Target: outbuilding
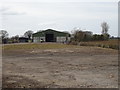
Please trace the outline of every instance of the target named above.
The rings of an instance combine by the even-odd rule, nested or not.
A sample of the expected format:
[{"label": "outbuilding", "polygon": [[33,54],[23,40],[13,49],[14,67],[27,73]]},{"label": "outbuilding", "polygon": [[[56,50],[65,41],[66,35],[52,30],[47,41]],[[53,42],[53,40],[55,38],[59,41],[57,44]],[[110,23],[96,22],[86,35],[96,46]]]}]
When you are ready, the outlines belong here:
[{"label": "outbuilding", "polygon": [[35,33],[31,36],[33,36],[33,42],[38,43],[36,42],[41,42],[42,39],[43,41],[44,42],[56,42],[60,43],[69,42],[70,40],[70,34],[65,32],[62,32],[50,29],[48,29],[46,30],[40,31],[36,33]]},{"label": "outbuilding", "polygon": [[24,37],[19,37],[19,41],[20,43],[24,43],[28,42],[28,38]]}]

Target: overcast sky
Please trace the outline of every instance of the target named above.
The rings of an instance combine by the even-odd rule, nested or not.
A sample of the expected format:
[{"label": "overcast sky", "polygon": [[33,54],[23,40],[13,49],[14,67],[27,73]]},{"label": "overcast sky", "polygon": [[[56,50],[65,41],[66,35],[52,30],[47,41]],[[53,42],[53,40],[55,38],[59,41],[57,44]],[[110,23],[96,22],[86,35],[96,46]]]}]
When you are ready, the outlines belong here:
[{"label": "overcast sky", "polygon": [[[61,31],[67,31],[71,32],[72,31],[74,27],[78,27],[84,30],[91,31],[94,33],[101,34],[101,26],[100,26],[103,21],[106,21],[109,25],[110,26],[109,33],[113,36],[118,36],[118,0],[0,0],[2,3],[0,6],[1,17],[0,18],[0,29],[2,29],[7,30],[10,36],[19,35],[23,35],[27,30],[31,30],[35,32],[39,30],[52,29],[58,30]],[[2,19],[2,23],[1,21]]]}]

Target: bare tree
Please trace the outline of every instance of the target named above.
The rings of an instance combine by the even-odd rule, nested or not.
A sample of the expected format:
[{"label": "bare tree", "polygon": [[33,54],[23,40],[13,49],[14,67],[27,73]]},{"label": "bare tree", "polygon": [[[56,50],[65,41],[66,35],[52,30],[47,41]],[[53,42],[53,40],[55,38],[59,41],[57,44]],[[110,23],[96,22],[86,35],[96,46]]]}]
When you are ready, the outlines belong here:
[{"label": "bare tree", "polygon": [[30,40],[32,36],[33,32],[34,31],[29,30],[24,33],[25,37],[28,37],[29,39]]},{"label": "bare tree", "polygon": [[84,33],[80,28],[76,28],[76,26],[72,32],[73,37],[74,41],[78,41],[79,42],[83,40],[85,35],[85,31]]},{"label": "bare tree", "polygon": [[107,22],[103,22],[101,25],[102,29],[102,34],[108,34],[109,24],[108,26]]},{"label": "bare tree", "polygon": [[19,35],[17,35],[12,37],[11,38],[12,42],[14,43],[18,43],[19,41]]},{"label": "bare tree", "polygon": [[3,39],[7,38],[9,34],[8,33],[8,32],[4,30],[0,30],[0,37]]}]

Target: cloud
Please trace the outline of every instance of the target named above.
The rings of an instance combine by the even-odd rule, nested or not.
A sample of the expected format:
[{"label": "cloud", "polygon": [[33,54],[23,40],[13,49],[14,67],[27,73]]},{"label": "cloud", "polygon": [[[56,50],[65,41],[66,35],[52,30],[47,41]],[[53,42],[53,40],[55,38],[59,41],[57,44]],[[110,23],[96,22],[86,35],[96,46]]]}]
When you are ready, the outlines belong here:
[{"label": "cloud", "polygon": [[[110,23],[111,32],[115,32],[113,34],[115,35],[117,32],[113,30],[117,30],[117,13],[117,3],[105,3],[107,2],[97,3],[94,2],[90,3],[86,3],[78,2],[80,3],[74,2],[63,2],[59,3],[54,2],[50,3],[42,2],[37,3],[33,1],[35,3],[24,2],[24,1],[20,3],[13,2],[15,3],[10,3],[8,2],[3,4],[4,8],[3,6],[0,10],[4,16],[5,15],[3,23],[4,24],[3,27],[4,28],[10,32],[11,32],[11,35],[16,34],[21,34],[25,31],[23,30],[28,30],[29,28],[32,30],[36,30],[50,28],[61,30],[70,30],[74,27],[80,27],[92,30],[97,33],[98,31],[96,30],[100,30],[99,25],[104,20]],[[10,16],[13,15],[13,17]],[[18,15],[20,16],[17,16]]]},{"label": "cloud", "polygon": [[2,15],[25,15],[27,13],[23,12],[19,13],[20,12],[3,12]]},{"label": "cloud", "polygon": [[8,10],[10,8],[6,7],[0,7],[0,12],[3,12]]},{"label": "cloud", "polygon": [[118,2],[120,0],[83,0],[85,1],[81,0],[0,0],[3,2]]},{"label": "cloud", "polygon": [[9,7],[1,7],[0,11],[2,15],[25,15],[27,13],[24,12],[16,11]]},{"label": "cloud", "polygon": [[39,23],[38,25],[43,25],[41,26],[48,25],[53,25],[57,23],[54,21],[50,21],[48,22]]}]

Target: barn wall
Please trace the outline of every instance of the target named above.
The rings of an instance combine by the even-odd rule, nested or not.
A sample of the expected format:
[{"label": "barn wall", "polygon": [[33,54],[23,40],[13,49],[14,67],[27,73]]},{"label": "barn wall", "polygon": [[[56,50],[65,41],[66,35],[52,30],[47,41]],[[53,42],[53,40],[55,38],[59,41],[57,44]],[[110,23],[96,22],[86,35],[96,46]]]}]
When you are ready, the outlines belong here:
[{"label": "barn wall", "polygon": [[71,37],[66,37],[69,39],[67,41],[69,42],[71,39]]},{"label": "barn wall", "polygon": [[39,37],[33,37],[33,42],[35,43],[39,42]]},{"label": "barn wall", "polygon": [[[56,42],[61,43],[68,41],[66,42],[70,41],[70,37],[65,38],[67,37],[56,37]],[[40,41],[42,38],[44,42],[45,41],[45,37],[33,37],[33,42],[36,43],[40,42]]]},{"label": "barn wall", "polygon": [[61,43],[66,41],[66,37],[56,37],[56,42],[57,42]]},{"label": "barn wall", "polygon": [[40,41],[42,39],[44,41],[45,41],[45,37],[40,37]]},{"label": "barn wall", "polygon": [[70,41],[70,38],[68,33],[61,32],[49,29],[44,31],[38,32],[33,34],[33,42],[40,42],[41,38],[42,39],[46,42],[46,34],[53,34],[54,36],[54,41],[57,42],[61,42],[59,43],[66,42]]},{"label": "barn wall", "polygon": [[33,37],[33,42],[36,43],[40,42],[40,41],[42,38],[44,42],[45,41],[45,37]]}]

